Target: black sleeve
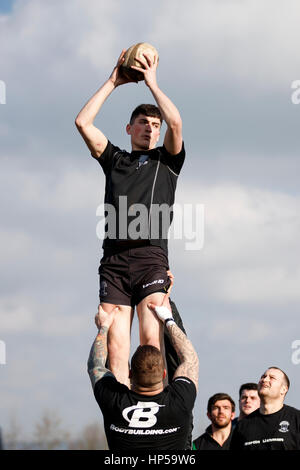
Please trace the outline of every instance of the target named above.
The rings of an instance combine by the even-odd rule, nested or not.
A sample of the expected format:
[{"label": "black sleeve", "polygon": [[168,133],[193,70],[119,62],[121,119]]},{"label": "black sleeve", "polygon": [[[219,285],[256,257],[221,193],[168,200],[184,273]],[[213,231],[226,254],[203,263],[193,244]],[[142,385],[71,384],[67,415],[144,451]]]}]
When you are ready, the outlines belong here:
[{"label": "black sleeve", "polygon": [[106,174],[111,171],[113,163],[113,158],[114,156],[120,149],[112,144],[109,140],[104,151],[98,159],[91,154],[93,158],[95,158],[101,166],[105,174]]},{"label": "black sleeve", "polygon": [[193,409],[197,394],[196,387],[193,381],[186,377],[177,377],[171,382],[174,393],[179,397],[182,404],[185,409],[190,412]]},{"label": "black sleeve", "polygon": [[185,158],[185,153],[184,142],[182,142],[182,146],[181,150],[177,155],[173,155],[169,153],[165,147],[165,146],[161,147],[165,163],[169,168],[172,171],[178,176],[180,172],[184,162]]},{"label": "black sleeve", "polygon": [[94,395],[97,402],[101,410],[109,414],[109,410],[114,407],[115,399],[121,391],[125,393],[128,389],[126,385],[119,383],[112,373],[111,375],[107,375],[96,382],[94,389]]}]

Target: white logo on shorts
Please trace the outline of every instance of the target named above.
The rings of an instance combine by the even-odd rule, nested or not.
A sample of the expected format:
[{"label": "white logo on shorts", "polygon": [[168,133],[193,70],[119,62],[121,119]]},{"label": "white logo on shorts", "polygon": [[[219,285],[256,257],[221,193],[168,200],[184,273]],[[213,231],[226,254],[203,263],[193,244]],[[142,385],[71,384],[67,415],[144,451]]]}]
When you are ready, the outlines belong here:
[{"label": "white logo on shorts", "polygon": [[108,294],[106,289],[107,287],[107,283],[105,281],[101,281],[100,286],[100,296],[103,297],[107,295]]},{"label": "white logo on shorts", "polygon": [[[154,402],[138,402],[137,405],[125,408],[122,413],[125,420],[129,422],[129,427],[142,428],[147,428],[151,427],[155,425],[157,421],[157,417],[155,416],[158,412],[160,407],[166,406],[164,405],[160,405]],[[133,411],[131,418],[128,417],[128,414]]]},{"label": "white logo on shorts", "polygon": [[157,284],[163,284],[165,282],[164,279],[157,279],[159,280],[155,280],[149,283],[143,285],[143,288],[145,288],[152,285]]}]

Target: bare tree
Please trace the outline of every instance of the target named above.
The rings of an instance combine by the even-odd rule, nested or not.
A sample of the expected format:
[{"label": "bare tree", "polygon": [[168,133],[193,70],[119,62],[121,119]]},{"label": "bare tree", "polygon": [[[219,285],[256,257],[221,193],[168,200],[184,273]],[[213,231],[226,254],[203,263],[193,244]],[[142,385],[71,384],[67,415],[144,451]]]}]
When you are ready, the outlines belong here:
[{"label": "bare tree", "polygon": [[14,413],[10,417],[9,425],[7,429],[2,433],[3,441],[2,446],[3,444],[3,448],[11,450],[15,450],[19,448],[20,447],[21,439],[21,427]]},{"label": "bare tree", "polygon": [[96,423],[93,423],[86,426],[81,433],[80,437],[76,440],[70,443],[70,450],[108,450],[105,434],[103,428]]},{"label": "bare tree", "polygon": [[61,428],[61,420],[56,411],[46,410],[43,414],[40,420],[35,427],[34,438],[37,444],[39,449],[46,450],[51,450],[64,448],[67,449],[68,445],[69,433]]},{"label": "bare tree", "polygon": [[3,448],[12,450],[23,449],[53,450],[57,449],[74,450],[108,450],[107,442],[103,426],[97,422],[86,425],[75,439],[70,437],[70,433],[65,430],[58,412],[53,410],[45,410],[35,425],[31,440],[23,440],[21,428],[18,420],[15,415],[11,415],[9,425],[7,429],[2,428]]}]

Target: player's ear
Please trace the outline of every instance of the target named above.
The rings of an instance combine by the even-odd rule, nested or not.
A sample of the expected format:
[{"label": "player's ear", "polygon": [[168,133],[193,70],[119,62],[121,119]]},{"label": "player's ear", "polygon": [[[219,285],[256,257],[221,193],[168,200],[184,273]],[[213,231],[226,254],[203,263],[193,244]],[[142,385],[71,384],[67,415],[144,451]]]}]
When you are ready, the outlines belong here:
[{"label": "player's ear", "polygon": [[129,136],[131,134],[130,130],[131,132],[131,126],[132,125],[128,124],[126,126],[126,131]]},{"label": "player's ear", "polygon": [[165,379],[167,374],[166,368],[165,370],[164,368],[163,375],[163,379]]},{"label": "player's ear", "polygon": [[288,390],[287,386],[286,385],[282,385],[281,390],[281,395],[286,395],[286,394]]}]

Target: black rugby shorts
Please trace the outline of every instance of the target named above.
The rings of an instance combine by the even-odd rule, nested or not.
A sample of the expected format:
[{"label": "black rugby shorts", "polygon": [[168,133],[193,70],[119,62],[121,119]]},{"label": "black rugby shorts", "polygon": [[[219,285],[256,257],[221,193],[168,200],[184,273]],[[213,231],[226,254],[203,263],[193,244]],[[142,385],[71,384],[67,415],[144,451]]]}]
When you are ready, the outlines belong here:
[{"label": "black rugby shorts", "polygon": [[129,306],[133,307],[137,305],[148,295],[158,292],[167,292],[170,282],[167,273],[168,267],[168,259],[162,248],[158,246],[147,245],[130,248],[105,248],[104,255],[100,262],[99,272],[100,278],[100,288],[99,292],[100,302]]}]

